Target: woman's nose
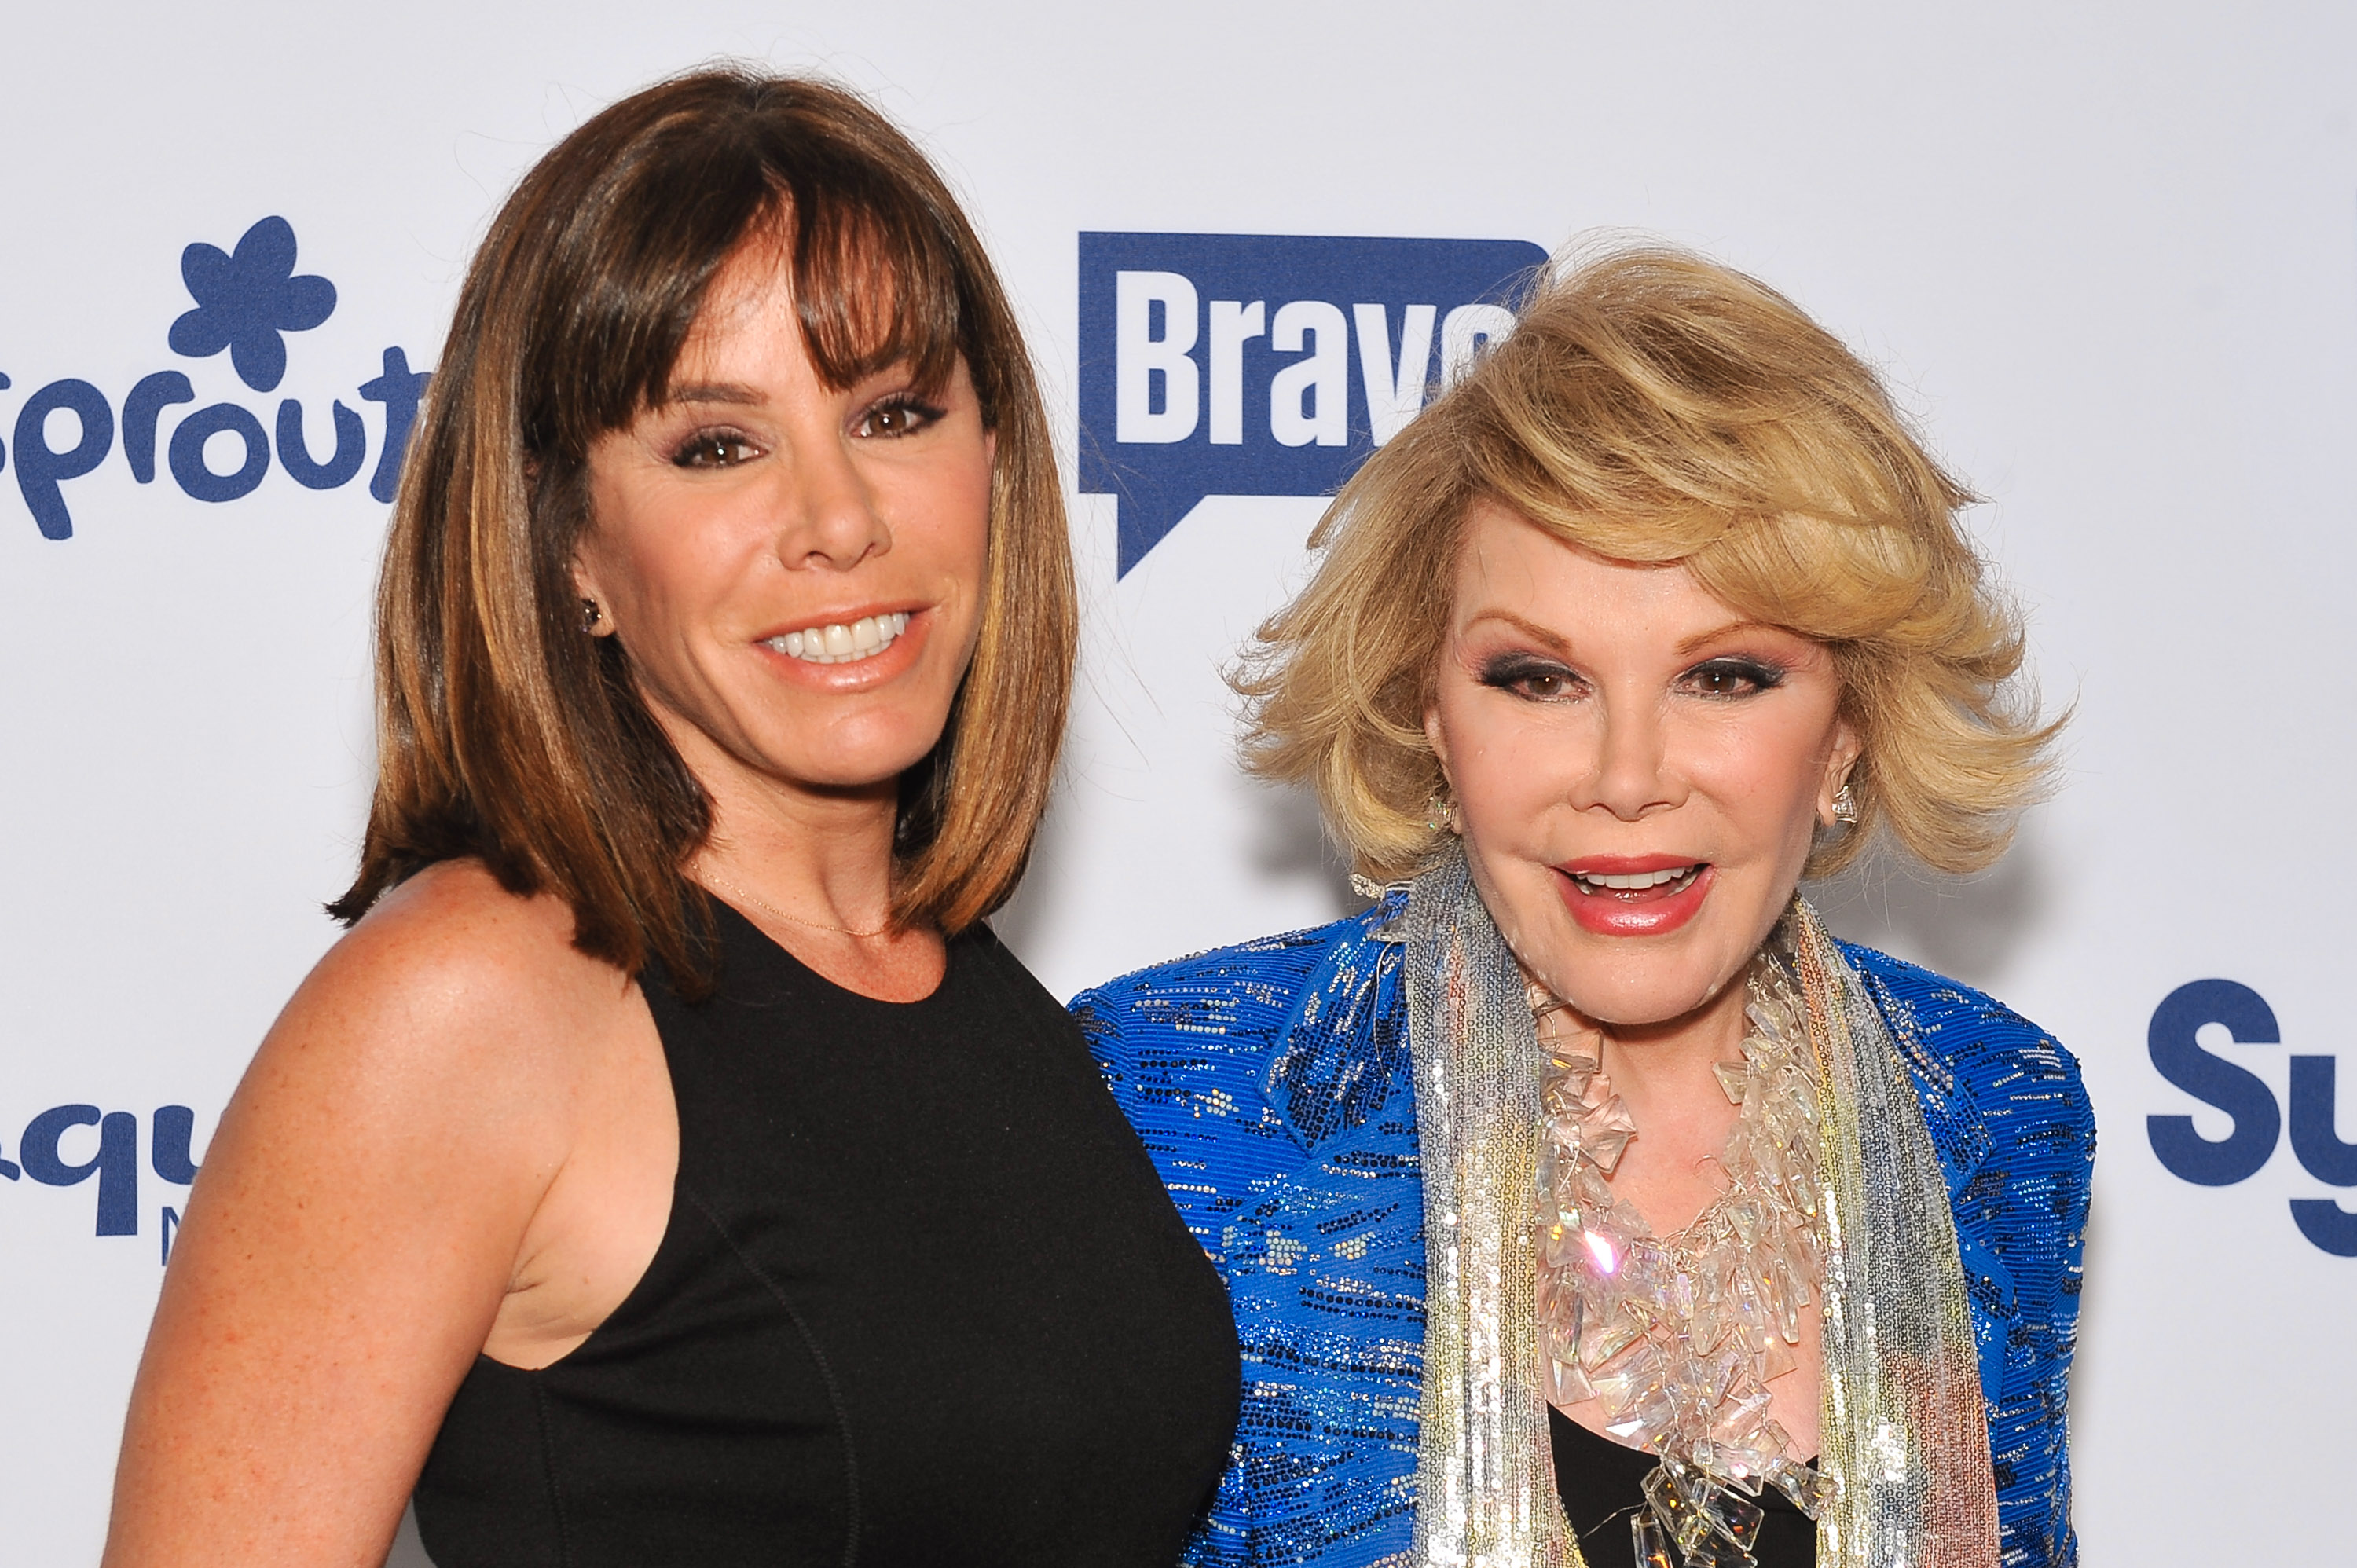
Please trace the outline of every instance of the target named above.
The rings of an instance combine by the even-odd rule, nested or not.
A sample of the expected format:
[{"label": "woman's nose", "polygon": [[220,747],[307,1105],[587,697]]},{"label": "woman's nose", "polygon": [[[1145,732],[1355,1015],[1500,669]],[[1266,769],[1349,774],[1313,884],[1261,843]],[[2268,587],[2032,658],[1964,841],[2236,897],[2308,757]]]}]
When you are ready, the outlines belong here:
[{"label": "woman's nose", "polygon": [[787,567],[847,571],[870,555],[880,555],[890,549],[891,534],[870,484],[838,440],[823,440],[797,446],[783,479],[777,549]]},{"label": "woman's nose", "polygon": [[1677,804],[1677,792],[1667,765],[1667,729],[1656,704],[1638,699],[1614,703],[1609,696],[1601,703],[1597,756],[1575,805],[1605,810],[1622,821],[1633,822]]}]

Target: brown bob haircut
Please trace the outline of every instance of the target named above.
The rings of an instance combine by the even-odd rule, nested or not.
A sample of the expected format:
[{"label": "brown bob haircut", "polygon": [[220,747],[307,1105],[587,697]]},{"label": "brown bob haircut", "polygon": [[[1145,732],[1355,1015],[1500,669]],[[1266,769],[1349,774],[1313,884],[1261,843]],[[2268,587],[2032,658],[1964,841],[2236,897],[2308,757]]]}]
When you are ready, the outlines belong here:
[{"label": "brown bob haircut", "polygon": [[1263,776],[1315,786],[1330,830],[1365,874],[1390,879],[1426,865],[1444,842],[1430,805],[1445,780],[1425,731],[1469,507],[1492,499],[1560,539],[1616,561],[1679,564],[1735,612],[1828,645],[1863,752],[1850,777],[1858,826],[1820,842],[1807,874],[1825,875],[1853,860],[1880,827],[1923,865],[1950,873],[1982,868],[2004,850],[2016,812],[2040,793],[2054,733],[2015,684],[2025,652],[2019,617],[1993,585],[1954,514],[1975,499],[1924,450],[1871,370],[1782,295],[1749,277],[1674,249],[1627,246],[1593,252],[1534,283],[1510,333],[1351,478],[1311,539],[1326,552],[1308,587],[1265,625],[1235,682],[1249,703],[1246,762]]},{"label": "brown bob haircut", "polygon": [[856,95],[825,83],[724,68],[669,81],[610,106],[565,138],[517,186],[474,259],[405,463],[376,607],[379,778],[357,880],[329,911],[353,922],[384,892],[432,863],[473,855],[516,895],[552,893],[572,906],[576,947],[634,975],[653,958],[692,995],[712,981],[711,909],[682,871],[710,831],[709,801],[639,695],[620,639],[586,636],[570,563],[590,519],[587,464],[592,443],[662,403],[712,278],[741,243],[778,243],[814,366],[835,387],[904,363],[922,387],[946,383],[962,356],[996,444],[983,614],[976,649],[937,746],[899,784],[893,922],[959,931],[1002,904],[1022,872],[1049,790],[1070,693],[1078,619],[1060,487],[1034,375],[1006,295],[950,190],[915,146]]}]

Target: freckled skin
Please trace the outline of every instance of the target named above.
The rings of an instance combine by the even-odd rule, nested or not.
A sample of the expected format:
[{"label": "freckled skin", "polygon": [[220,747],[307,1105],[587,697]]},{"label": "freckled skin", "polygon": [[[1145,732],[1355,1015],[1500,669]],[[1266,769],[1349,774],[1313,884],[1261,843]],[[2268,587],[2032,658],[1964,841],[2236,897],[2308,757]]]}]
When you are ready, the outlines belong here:
[{"label": "freckled skin", "polygon": [[[1751,624],[1700,587],[1684,567],[1615,563],[1557,539],[1507,508],[1482,500],[1471,509],[1426,728],[1450,784],[1477,887],[1520,960],[1599,1036],[1602,1063],[1640,1128],[1611,1180],[1661,1235],[1686,1226],[1724,1186],[1716,1163],[1737,1114],[1709,1070],[1714,1062],[1740,1060],[1744,972],[1793,893],[1815,832],[1832,820],[1833,798],[1859,755],[1829,650],[1785,629]],[[1663,856],[1707,866],[1708,887],[1694,916],[1662,935],[1604,935],[1574,918],[1570,899],[1586,897],[1558,868],[1595,856]],[[1817,1445],[1818,1318],[1813,1307],[1805,1314],[1800,1367],[1771,1383],[1775,1414],[1807,1455]],[[1566,1412],[1597,1432],[1602,1419],[1591,1402]]]}]

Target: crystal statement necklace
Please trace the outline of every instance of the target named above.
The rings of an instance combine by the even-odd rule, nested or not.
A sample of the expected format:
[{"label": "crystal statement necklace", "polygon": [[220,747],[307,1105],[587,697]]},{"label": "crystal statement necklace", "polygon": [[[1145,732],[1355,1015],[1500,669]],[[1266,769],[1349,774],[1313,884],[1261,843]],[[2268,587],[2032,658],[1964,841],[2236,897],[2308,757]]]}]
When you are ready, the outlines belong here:
[{"label": "crystal statement necklace", "polygon": [[1649,1506],[1631,1520],[1639,1568],[1674,1568],[1673,1541],[1687,1568],[1755,1568],[1763,1482],[1775,1485],[1813,1520],[1835,1486],[1792,1454],[1790,1434],[1770,1414],[1769,1380],[1795,1366],[1801,1314],[1820,1277],[1826,1241],[1818,1173],[1819,1124],[1814,1059],[1798,996],[1777,965],[1762,957],[1749,976],[1743,1062],[1714,1065],[1720,1086],[1741,1112],[1719,1161],[1729,1186],[1684,1230],[1663,1239],[1607,1182],[1637,1127],[1600,1067],[1598,1036],[1581,1028],[1560,1002],[1534,982],[1526,984],[1542,1048],[1543,1135],[1537,1170],[1540,1265],[1536,1297],[1550,1398],[1561,1407],[1596,1399],[1613,1438],[1663,1456],[1643,1485]]}]

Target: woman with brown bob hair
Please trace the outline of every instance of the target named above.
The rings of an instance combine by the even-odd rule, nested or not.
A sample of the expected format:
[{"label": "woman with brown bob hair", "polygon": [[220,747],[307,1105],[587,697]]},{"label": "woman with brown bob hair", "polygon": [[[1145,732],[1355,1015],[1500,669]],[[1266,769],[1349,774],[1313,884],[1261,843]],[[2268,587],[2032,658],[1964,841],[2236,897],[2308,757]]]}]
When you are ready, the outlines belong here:
[{"label": "woman with brown bob hair", "polygon": [[1235,1412],[1236,1359],[1221,1292],[1062,1013],[982,924],[1020,875],[1049,788],[1071,684],[1075,615],[1061,497],[1031,370],[1003,291],[949,190],[914,146],[856,96],[814,81],[718,70],[663,83],[598,113],[543,159],[508,199],[472,264],[404,473],[379,601],[380,780],[357,881],[333,909],[352,926],[279,1017],[221,1124],[180,1232],[136,1388],[118,1477],[109,1564],[379,1563],[413,1492],[424,1543],[440,1568],[748,1563],[1168,1563],[1216,1478]]},{"label": "woman with brown bob hair", "polygon": [[2064,1413],[2094,1129],[2074,1060],[2032,1025],[1953,982],[1830,937],[1797,886],[1851,862],[1876,838],[1942,872],[1986,866],[2042,782],[2052,736],[2015,691],[2024,638],[1954,517],[1972,498],[1922,449],[1868,368],[1776,292],[1677,251],[1623,247],[1537,283],[1510,335],[1351,479],[1313,541],[1325,553],[1306,592],[1268,622],[1238,684],[1253,705],[1249,763],[1265,777],[1313,786],[1373,906],[1354,918],[1141,972],[1074,1002],[1102,1064],[1229,1287],[1243,1340],[1245,1398],[1233,1464],[1189,1560],[1219,1564],[1941,1565],[2073,1562]]}]

